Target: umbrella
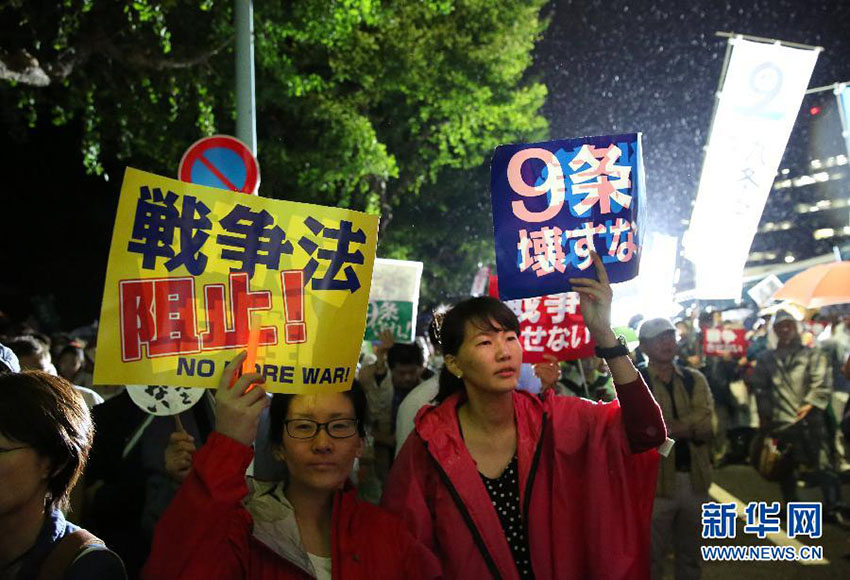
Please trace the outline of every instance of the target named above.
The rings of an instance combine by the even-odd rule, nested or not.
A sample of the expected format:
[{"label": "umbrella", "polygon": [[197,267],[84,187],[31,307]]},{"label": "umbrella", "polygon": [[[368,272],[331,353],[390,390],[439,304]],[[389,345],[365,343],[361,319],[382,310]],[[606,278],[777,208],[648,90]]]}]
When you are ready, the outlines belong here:
[{"label": "umbrella", "polygon": [[818,308],[829,305],[850,303],[850,261],[842,261],[816,265],[792,277],[773,295],[774,299],[790,300],[808,308]]}]

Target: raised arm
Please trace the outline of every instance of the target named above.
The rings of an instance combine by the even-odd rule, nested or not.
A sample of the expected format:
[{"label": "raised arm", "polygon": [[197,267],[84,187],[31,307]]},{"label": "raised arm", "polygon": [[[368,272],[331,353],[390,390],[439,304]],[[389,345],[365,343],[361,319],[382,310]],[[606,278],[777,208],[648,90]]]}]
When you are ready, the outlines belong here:
[{"label": "raised arm", "polygon": [[[666,430],[660,409],[644,381],[628,356],[624,355],[606,360],[615,384],[623,415],[623,421],[632,451],[640,452],[662,444],[666,438]],[[569,279],[574,291],[578,292],[580,297],[580,306],[585,323],[593,339],[600,348],[610,348],[618,345],[618,340],[611,328],[610,316],[613,294],[608,277],[601,259],[596,252],[590,251],[598,279],[582,278]]]},{"label": "raised arm", "polygon": [[230,388],[231,380],[244,359],[244,352],[228,365],[222,375],[216,399],[217,417],[215,432],[211,433],[206,444],[195,453],[192,468],[156,528],[150,556],[141,577],[153,579],[217,577],[244,577],[252,519],[241,503],[248,492],[244,474],[253,456],[252,445],[255,437],[260,413],[268,403],[267,393],[257,384],[265,381],[261,375],[254,373],[244,375]]}]

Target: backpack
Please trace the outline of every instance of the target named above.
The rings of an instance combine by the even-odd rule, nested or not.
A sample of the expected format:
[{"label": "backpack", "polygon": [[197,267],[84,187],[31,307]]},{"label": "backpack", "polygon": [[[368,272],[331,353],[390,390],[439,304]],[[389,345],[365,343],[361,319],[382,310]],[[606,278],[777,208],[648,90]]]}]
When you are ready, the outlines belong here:
[{"label": "backpack", "polygon": [[104,542],[89,532],[83,529],[78,530],[64,536],[52,549],[40,567],[36,580],[61,580],[67,571],[76,560],[94,547],[105,546]]}]

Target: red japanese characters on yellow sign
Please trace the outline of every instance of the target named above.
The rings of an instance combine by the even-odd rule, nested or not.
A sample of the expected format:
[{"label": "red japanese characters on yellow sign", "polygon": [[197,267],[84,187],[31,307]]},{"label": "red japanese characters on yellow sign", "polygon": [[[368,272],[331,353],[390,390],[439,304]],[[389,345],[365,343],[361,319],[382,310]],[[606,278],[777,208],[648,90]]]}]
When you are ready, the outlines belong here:
[{"label": "red japanese characters on yellow sign", "polygon": [[265,387],[272,392],[304,392],[348,390],[352,382],[363,334],[376,245],[378,217],[354,211],[262,198],[186,183],[128,168],[123,182],[110,253],[99,331],[95,379],[97,384],[149,384],[213,388],[224,365],[248,345],[252,323],[260,326],[256,369],[267,376]]}]

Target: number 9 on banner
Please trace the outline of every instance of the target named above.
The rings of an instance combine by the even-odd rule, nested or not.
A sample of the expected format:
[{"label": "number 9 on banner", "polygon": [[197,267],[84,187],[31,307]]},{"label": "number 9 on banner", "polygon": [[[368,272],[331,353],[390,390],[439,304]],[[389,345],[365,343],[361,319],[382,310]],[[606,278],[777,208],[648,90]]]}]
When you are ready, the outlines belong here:
[{"label": "number 9 on banner", "polygon": [[[530,211],[522,200],[512,201],[512,211],[516,217],[526,222],[537,223],[547,221],[555,217],[562,209],[565,199],[565,184],[563,171],[560,163],[554,153],[542,148],[529,148],[518,152],[510,159],[507,169],[508,182],[513,190],[521,196],[531,198],[549,193],[548,206],[545,210],[538,212]],[[532,159],[539,159],[546,164],[547,177],[544,183],[536,186],[528,185],[522,176],[522,167],[525,162]]]}]

